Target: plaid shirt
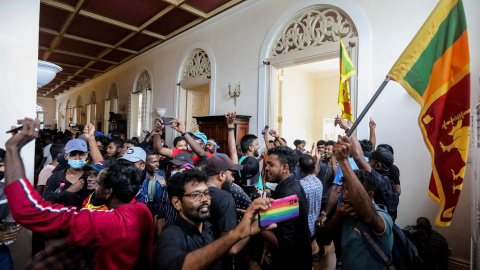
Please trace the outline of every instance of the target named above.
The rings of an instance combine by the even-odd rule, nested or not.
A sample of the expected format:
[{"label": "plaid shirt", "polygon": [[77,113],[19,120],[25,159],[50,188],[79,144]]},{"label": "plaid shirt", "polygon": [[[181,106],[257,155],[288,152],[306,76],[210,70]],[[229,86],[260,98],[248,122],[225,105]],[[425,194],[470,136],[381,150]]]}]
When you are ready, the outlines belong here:
[{"label": "plaid shirt", "polygon": [[313,173],[301,179],[300,182],[305,192],[307,200],[309,206],[308,217],[308,221],[310,232],[313,237],[315,230],[315,223],[318,218],[320,214],[323,189],[322,183]]},{"label": "plaid shirt", "polygon": [[79,270],[94,269],[94,250],[87,247],[82,247],[68,243],[65,243],[60,245],[49,247],[39,252],[24,266],[23,270],[39,270],[62,269],[75,269]]}]

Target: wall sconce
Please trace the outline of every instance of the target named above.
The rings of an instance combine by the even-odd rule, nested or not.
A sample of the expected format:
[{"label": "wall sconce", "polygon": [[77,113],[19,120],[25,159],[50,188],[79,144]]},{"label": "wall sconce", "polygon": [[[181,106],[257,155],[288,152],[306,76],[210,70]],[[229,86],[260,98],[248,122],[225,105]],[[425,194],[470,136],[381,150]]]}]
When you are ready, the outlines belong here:
[{"label": "wall sconce", "polygon": [[[234,89],[233,94],[231,91],[231,86],[229,82],[228,87],[228,93],[230,98],[234,98],[234,104],[236,107],[236,98],[240,96],[241,93],[240,88],[240,81],[238,85],[238,86],[237,85]],[[237,88],[237,86],[238,87],[238,91]]]}]

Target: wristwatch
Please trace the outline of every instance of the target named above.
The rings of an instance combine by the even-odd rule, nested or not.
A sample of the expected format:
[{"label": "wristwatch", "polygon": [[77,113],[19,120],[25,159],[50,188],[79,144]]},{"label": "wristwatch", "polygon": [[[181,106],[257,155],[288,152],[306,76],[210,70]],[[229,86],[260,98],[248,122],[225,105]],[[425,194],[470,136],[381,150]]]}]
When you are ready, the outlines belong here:
[{"label": "wristwatch", "polygon": [[184,136],[189,133],[186,131],[182,133],[181,132],[181,136]]},{"label": "wristwatch", "polygon": [[321,211],[321,217],[322,215],[326,216],[328,215],[324,212],[326,211]]}]

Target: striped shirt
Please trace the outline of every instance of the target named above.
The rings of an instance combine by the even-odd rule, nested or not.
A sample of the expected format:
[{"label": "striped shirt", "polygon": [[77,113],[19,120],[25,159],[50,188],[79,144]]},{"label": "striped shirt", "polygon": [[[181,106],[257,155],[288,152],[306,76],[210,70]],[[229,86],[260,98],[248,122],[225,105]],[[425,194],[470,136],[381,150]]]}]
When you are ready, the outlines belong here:
[{"label": "striped shirt", "polygon": [[305,192],[309,208],[308,215],[308,221],[310,232],[313,237],[315,230],[315,223],[318,218],[320,214],[323,189],[322,182],[314,175],[316,174],[311,174],[301,179],[300,182]]}]

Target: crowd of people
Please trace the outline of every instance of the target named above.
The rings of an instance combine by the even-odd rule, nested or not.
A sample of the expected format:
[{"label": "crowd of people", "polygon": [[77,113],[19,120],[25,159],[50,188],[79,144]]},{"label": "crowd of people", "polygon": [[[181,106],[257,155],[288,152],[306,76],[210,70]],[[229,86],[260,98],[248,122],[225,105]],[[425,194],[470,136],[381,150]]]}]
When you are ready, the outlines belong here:
[{"label": "crowd of people", "polygon": [[[22,226],[33,231],[35,254],[24,268],[29,269],[250,269],[254,264],[261,269],[312,269],[312,262],[325,259],[325,246],[334,244],[337,269],[392,269],[388,263],[373,254],[366,239],[371,238],[391,258],[394,247],[394,228],[401,189],[399,168],[394,165],[394,149],[388,144],[376,144],[375,123],[370,119],[370,138],[359,141],[355,135],[338,137],[337,141],[318,141],[307,151],[305,140],[294,140],[294,149],[274,130],[263,130],[265,150],[261,152],[257,136],[250,134],[244,136],[237,145],[235,131],[235,112],[226,114],[228,148],[221,150],[215,138],[209,138],[203,133],[186,131],[183,123],[175,118],[168,127],[160,120],[142,142],[137,138],[126,139],[123,134],[104,134],[95,130],[93,124],[86,124],[82,130],[72,128],[63,133],[40,129],[40,121],[27,118],[19,122],[24,126],[5,143],[5,151],[0,152],[0,165],[5,177],[1,184],[0,218],[14,224],[11,229],[0,232],[0,242],[7,243],[15,240]],[[448,261],[448,247],[444,237],[432,230],[427,218],[419,218],[416,225],[405,228],[404,233],[417,247],[419,255],[418,269],[445,269]],[[298,216],[263,228],[259,226],[259,211],[268,210],[274,201],[293,195],[298,199]],[[38,177],[33,186],[27,177],[19,151],[32,140],[36,141],[36,173]],[[0,269],[13,269],[8,247],[4,243],[0,247]],[[172,128],[179,133],[170,148],[165,143],[165,128]],[[337,117],[334,123],[348,132],[349,126],[345,119]]]}]

